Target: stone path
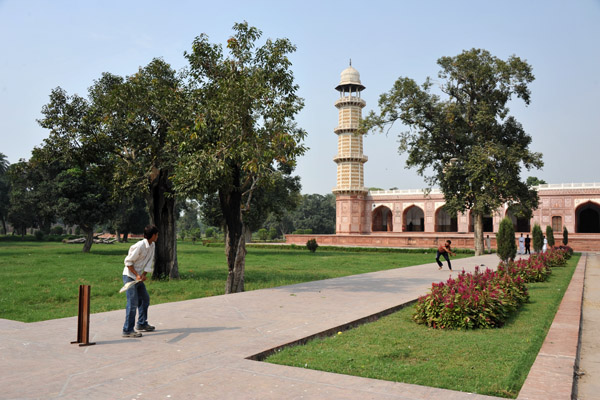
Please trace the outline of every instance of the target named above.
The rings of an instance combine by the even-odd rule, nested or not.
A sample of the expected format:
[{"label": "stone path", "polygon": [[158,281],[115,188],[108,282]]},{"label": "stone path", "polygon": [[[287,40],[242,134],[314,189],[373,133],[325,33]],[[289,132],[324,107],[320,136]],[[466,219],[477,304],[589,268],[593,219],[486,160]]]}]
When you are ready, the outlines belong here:
[{"label": "stone path", "polygon": [[582,327],[580,354],[579,372],[580,376],[577,383],[577,399],[582,400],[592,400],[600,398],[600,342],[598,338],[598,332],[600,332],[600,253],[593,253],[588,256],[585,274],[584,294],[582,318],[581,329]]},{"label": "stone path", "polygon": [[[70,344],[76,337],[77,318],[68,318],[27,324],[0,319],[0,399],[196,399],[323,399],[484,400],[492,397],[413,385],[327,373],[306,369],[273,365],[251,360],[253,355],[333,329],[338,329],[354,322],[397,307],[427,292],[432,282],[445,281],[450,275],[448,270],[438,271],[437,266],[433,263],[418,266],[236,294],[151,306],[149,314],[151,323],[157,326],[157,330],[139,339],[120,338],[124,310],[91,315],[91,340],[97,345],[85,347]],[[494,254],[452,261],[455,270],[473,271],[476,265],[497,266],[498,260]]]}]

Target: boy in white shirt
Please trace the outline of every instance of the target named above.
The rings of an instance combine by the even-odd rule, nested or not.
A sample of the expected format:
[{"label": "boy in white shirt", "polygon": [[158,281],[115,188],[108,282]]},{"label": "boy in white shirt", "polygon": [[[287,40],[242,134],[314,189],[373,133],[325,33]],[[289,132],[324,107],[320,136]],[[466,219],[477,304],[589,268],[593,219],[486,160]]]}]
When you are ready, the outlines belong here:
[{"label": "boy in white shirt", "polygon": [[[144,239],[136,243],[130,247],[128,254],[124,261],[125,265],[123,272],[123,283],[134,281],[140,281],[138,283],[129,288],[126,292],[127,300],[125,324],[124,322],[122,337],[142,337],[141,331],[152,331],[156,328],[148,324],[147,319],[148,308],[150,303],[150,299],[144,283],[148,272],[152,274],[155,254],[155,243],[158,238],[158,228],[153,225],[148,225],[144,230]],[[138,311],[138,319],[134,331],[134,327],[136,316],[136,311]]]}]

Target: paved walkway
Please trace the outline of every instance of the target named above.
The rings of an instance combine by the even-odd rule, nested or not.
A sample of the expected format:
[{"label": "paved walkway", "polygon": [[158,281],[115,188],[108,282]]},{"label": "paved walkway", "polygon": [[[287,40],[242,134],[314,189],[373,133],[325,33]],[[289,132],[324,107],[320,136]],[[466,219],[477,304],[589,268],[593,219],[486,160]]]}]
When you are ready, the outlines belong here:
[{"label": "paved walkway", "polygon": [[577,384],[577,394],[576,398],[580,400],[592,400],[600,398],[600,343],[598,339],[598,332],[600,332],[600,253],[595,253],[588,256],[585,274],[585,278],[583,302],[581,342],[579,369],[579,376]]},{"label": "paved walkway", "polygon": [[[222,296],[151,306],[149,316],[157,330],[139,339],[126,339],[119,336],[125,314],[122,310],[91,315],[90,340],[97,345],[85,347],[70,344],[76,337],[77,317],[28,324],[0,319],[0,399],[62,398],[67,399],[331,399],[476,400],[496,399],[492,397],[406,384],[375,380],[270,364],[249,360],[253,355],[333,329],[338,329],[359,320],[393,309],[426,293],[433,282],[446,280],[451,273],[446,269],[440,271],[433,263],[418,266]],[[494,254],[452,261],[455,270],[473,271],[476,265],[497,266],[498,260]]]}]

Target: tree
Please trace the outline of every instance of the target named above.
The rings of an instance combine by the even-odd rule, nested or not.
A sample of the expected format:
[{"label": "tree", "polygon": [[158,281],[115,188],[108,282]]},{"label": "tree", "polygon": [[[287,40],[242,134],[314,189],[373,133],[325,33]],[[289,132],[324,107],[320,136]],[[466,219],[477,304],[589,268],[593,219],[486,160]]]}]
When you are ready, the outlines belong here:
[{"label": "tree", "polygon": [[26,161],[23,160],[10,166],[7,173],[8,178],[11,183],[7,213],[7,221],[12,224],[13,228],[22,235],[25,235],[27,228],[36,226],[36,200],[32,185],[28,165]]},{"label": "tree", "polygon": [[112,228],[116,231],[117,240],[121,243],[121,233],[122,235],[122,242],[128,242],[128,233],[139,234],[143,233],[144,229],[149,223],[149,218],[147,204],[143,196],[138,194],[137,196],[122,196],[120,201],[117,206],[112,221]]},{"label": "tree", "polygon": [[83,252],[89,252],[93,242],[94,227],[107,221],[114,211],[113,205],[110,201],[111,192],[110,187],[106,187],[96,176],[98,171],[92,167],[85,170],[76,167],[61,172],[55,180],[56,188],[56,207],[58,215],[69,225],[79,225],[84,232],[86,236]]},{"label": "tree", "polygon": [[201,228],[198,219],[199,207],[198,202],[189,200],[184,203],[183,208],[183,215],[178,219],[177,228],[178,231],[183,240],[185,236],[185,232],[190,232],[194,229]]},{"label": "tree", "polygon": [[553,230],[551,226],[546,226],[546,234],[547,242],[549,247],[553,247],[555,244],[555,239],[553,234]]},{"label": "tree", "polygon": [[288,55],[296,49],[287,39],[268,40],[259,47],[256,43],[263,33],[245,23],[235,23],[233,36],[227,41],[228,54],[224,54],[221,45],[211,44],[204,34],[194,40],[191,52],[184,55],[188,58],[193,110],[196,120],[195,128],[189,132],[182,131],[179,142],[181,155],[174,178],[177,189],[189,198],[200,198],[204,195],[217,193],[226,231],[226,249],[228,269],[226,293],[244,291],[245,249],[246,228],[243,219],[250,210],[253,196],[257,189],[270,187],[275,171],[288,171],[294,168],[296,158],[306,150],[300,143],[306,134],[295,125],[294,118],[303,106],[303,100],[298,96]]},{"label": "tree", "polygon": [[530,187],[534,186],[538,186],[542,184],[546,184],[546,181],[538,178],[536,177],[529,176],[526,181],[526,184]]},{"label": "tree", "polygon": [[534,80],[530,65],[514,55],[505,61],[492,56],[488,51],[473,48],[454,57],[443,57],[438,60],[441,92],[448,97],[443,101],[438,94],[429,93],[433,83],[429,77],[420,88],[412,79],[400,77],[389,92],[381,95],[379,100],[380,114],[370,113],[363,123],[362,130],[377,128],[381,131],[391,128],[394,122],[400,121],[411,129],[399,135],[399,151],[408,153],[406,167],[416,167],[419,174],[423,176],[430,187],[438,184],[446,199],[446,207],[452,212],[464,212],[471,210],[474,220],[475,251],[477,255],[483,254],[483,216],[491,213],[504,204],[521,203],[529,212],[537,207],[538,200],[537,193],[520,180],[521,168],[539,168],[543,166],[541,153],[532,153],[528,148],[531,138],[514,118],[508,115],[507,103],[514,95],[529,104],[531,95],[527,85]]},{"label": "tree", "polygon": [[332,194],[323,195],[317,194],[302,195],[302,200],[296,210],[292,213],[292,217],[294,224],[294,229],[311,229],[314,234],[331,234],[335,233],[335,220],[336,216],[335,201],[335,196]]},{"label": "tree", "polygon": [[506,216],[501,222],[496,236],[498,248],[498,257],[505,262],[514,259],[517,251],[515,240],[515,234],[513,225],[511,219]]},{"label": "tree", "polygon": [[41,180],[47,187],[41,185],[36,189],[41,198],[39,203],[51,209],[54,214],[60,216],[65,223],[80,226],[86,238],[82,252],[89,252],[92,246],[95,227],[108,221],[113,215],[115,207],[111,197],[114,188],[113,179],[114,166],[110,151],[110,143],[103,134],[96,107],[91,101],[77,95],[69,96],[66,91],[59,87],[51,91],[49,103],[42,108],[43,118],[37,121],[40,125],[50,131],[42,146],[34,149],[29,164],[45,174],[45,178]]},{"label": "tree", "polygon": [[536,222],[532,230],[532,240],[533,244],[534,252],[538,253],[542,250],[543,242],[543,234],[541,228]]},{"label": "tree", "polygon": [[99,114],[103,133],[112,145],[111,149],[115,157],[114,177],[118,190],[122,193],[136,193],[146,196],[151,222],[159,228],[159,238],[156,244],[156,255],[153,278],[168,277],[174,279],[179,277],[176,247],[177,194],[174,189],[171,180],[175,163],[178,159],[176,135],[180,130],[187,130],[193,122],[188,118],[187,93],[183,85],[183,78],[161,59],[155,59],[134,74],[125,78],[106,73],[90,88],[90,99],[97,109]]},{"label": "tree", "polygon": [[568,231],[565,225],[563,228],[563,237],[562,241],[564,246],[567,246],[568,244]]},{"label": "tree", "polygon": [[5,234],[7,233],[6,223],[8,214],[9,204],[10,182],[7,174],[8,170],[10,164],[3,153],[0,153],[0,221],[2,224],[2,233]]}]

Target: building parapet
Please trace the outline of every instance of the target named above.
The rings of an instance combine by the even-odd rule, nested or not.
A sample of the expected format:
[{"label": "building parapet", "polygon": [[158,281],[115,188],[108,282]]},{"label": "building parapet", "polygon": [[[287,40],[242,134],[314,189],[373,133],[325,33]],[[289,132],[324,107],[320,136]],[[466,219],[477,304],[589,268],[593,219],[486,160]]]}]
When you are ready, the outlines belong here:
[{"label": "building parapet", "polygon": [[[569,189],[595,189],[600,188],[600,183],[571,183],[549,184],[543,184],[531,187],[539,191]],[[374,190],[368,192],[372,197],[395,195],[405,195],[426,194],[426,189],[407,189],[405,190]],[[429,194],[443,194],[439,188],[432,188]]]},{"label": "building parapet", "polygon": [[575,189],[581,189],[600,188],[600,183],[571,183],[549,184],[541,184],[537,186],[533,186],[533,188],[539,191],[548,190]]}]

